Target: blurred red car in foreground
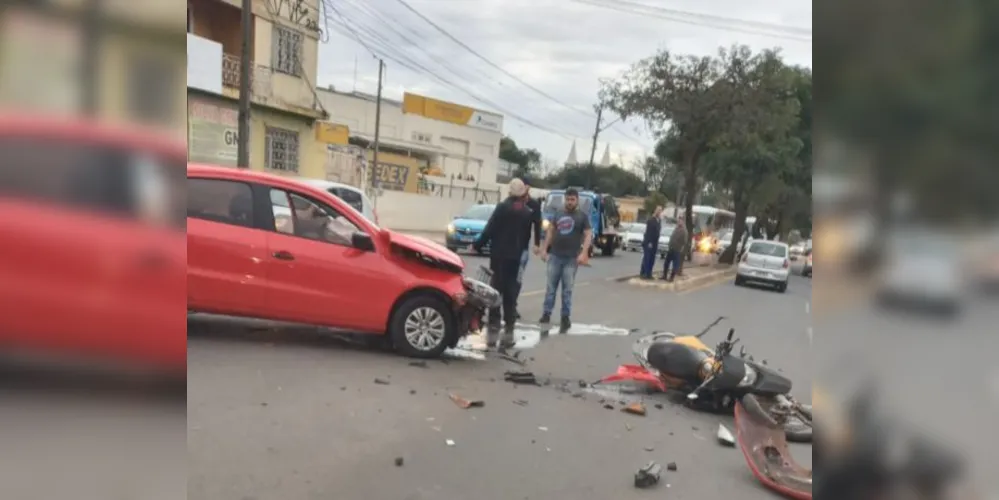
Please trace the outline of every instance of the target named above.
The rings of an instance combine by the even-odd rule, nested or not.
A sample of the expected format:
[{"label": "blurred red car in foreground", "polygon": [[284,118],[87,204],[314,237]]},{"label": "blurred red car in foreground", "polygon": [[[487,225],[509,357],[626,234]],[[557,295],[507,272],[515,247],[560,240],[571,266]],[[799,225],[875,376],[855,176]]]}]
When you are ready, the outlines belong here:
[{"label": "blurred red car in foreground", "polygon": [[279,176],[239,169],[196,165],[188,165],[188,302],[193,312],[321,326],[361,333],[388,334],[397,351],[413,357],[434,357],[456,344],[460,337],[479,328],[484,310],[498,301],[498,292],[481,282],[462,276],[464,262],[454,253],[430,241],[382,229],[338,197],[322,189]]},{"label": "blurred red car in foreground", "polygon": [[186,369],[186,326],[184,308],[186,245],[183,211],[183,180],[186,151],[183,143],[172,142],[158,135],[122,130],[94,122],[28,117],[0,116],[0,273],[0,351],[54,356],[59,359],[112,361],[140,367],[181,371]]}]

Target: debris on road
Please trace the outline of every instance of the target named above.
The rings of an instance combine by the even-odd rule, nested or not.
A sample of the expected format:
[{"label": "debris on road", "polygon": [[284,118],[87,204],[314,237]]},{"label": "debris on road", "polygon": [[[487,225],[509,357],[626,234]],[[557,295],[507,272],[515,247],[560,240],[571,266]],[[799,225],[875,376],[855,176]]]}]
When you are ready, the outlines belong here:
[{"label": "debris on road", "polygon": [[520,406],[528,406],[529,402],[526,400],[520,399],[516,399],[518,400],[514,400],[513,403]]},{"label": "debris on road", "polygon": [[657,403],[653,406],[657,409],[660,410],[664,409],[664,405],[660,403]]},{"label": "debris on road", "polygon": [[394,461],[396,467],[402,467],[404,463],[404,461],[403,457],[396,457]]},{"label": "debris on road", "polygon": [[656,449],[654,447],[648,446],[650,447],[645,447],[644,450],[648,452],[652,452]]},{"label": "debris on road", "polygon": [[735,439],[732,433],[723,425],[719,424],[717,435],[718,442],[724,446],[733,447],[735,446]]},{"label": "debris on road", "polygon": [[667,464],[667,470],[672,471],[677,471],[677,465],[675,462],[671,462]]},{"label": "debris on road", "polygon": [[644,405],[639,402],[635,402],[624,407],[621,411],[628,413],[640,416],[646,416],[646,409]]},{"label": "debris on road", "polygon": [[390,385],[390,382],[387,380],[379,378],[375,378],[373,383],[380,385]]},{"label": "debris on road", "polygon": [[480,400],[470,400],[463,398],[456,394],[452,393],[448,395],[452,401],[458,406],[463,409],[467,409],[475,407],[484,407],[484,401]]},{"label": "debris on road", "polygon": [[450,439],[446,439],[445,442],[447,446],[455,446],[455,442],[454,441]]},{"label": "debris on road", "polygon": [[419,360],[417,361],[413,361],[409,362],[409,366],[421,368],[428,368],[428,365],[426,361]]},{"label": "debris on road", "polygon": [[411,389],[409,393],[411,394],[409,395],[415,395],[417,391],[415,389]]},{"label": "debris on road", "polygon": [[605,404],[604,403],[603,408],[610,410],[614,410],[616,408],[611,404]]},{"label": "debris on road", "polygon": [[516,384],[539,385],[535,376],[532,372],[526,371],[508,371],[504,373],[504,380]]},{"label": "debris on road", "polygon": [[634,477],[634,486],[637,488],[648,488],[655,485],[659,482],[661,475],[661,466],[652,460],[651,462],[637,471]]},{"label": "debris on road", "polygon": [[538,429],[539,431],[546,432],[548,431],[548,428],[543,426],[539,426]]}]

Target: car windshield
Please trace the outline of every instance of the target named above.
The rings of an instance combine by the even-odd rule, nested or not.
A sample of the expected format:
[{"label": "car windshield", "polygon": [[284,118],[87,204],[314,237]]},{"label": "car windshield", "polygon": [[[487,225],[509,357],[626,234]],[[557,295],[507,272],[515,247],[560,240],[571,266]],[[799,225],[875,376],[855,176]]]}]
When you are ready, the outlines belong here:
[{"label": "car windshield", "polygon": [[787,248],[784,246],[779,244],[766,242],[755,242],[750,245],[749,253],[766,256],[783,258],[787,256]]},{"label": "car windshield", "polygon": [[646,225],[644,224],[634,224],[629,228],[628,232],[631,233],[644,233],[646,229]]},{"label": "car windshield", "polygon": [[495,205],[477,205],[472,207],[461,216],[460,219],[479,220],[488,220],[495,209]]},{"label": "car windshield", "polygon": [[[564,193],[554,193],[549,195],[545,202],[544,213],[547,214],[554,214],[556,210],[561,210],[564,206]],[[579,209],[585,213],[589,212],[593,204],[593,200],[590,196],[580,195],[578,205]]]}]

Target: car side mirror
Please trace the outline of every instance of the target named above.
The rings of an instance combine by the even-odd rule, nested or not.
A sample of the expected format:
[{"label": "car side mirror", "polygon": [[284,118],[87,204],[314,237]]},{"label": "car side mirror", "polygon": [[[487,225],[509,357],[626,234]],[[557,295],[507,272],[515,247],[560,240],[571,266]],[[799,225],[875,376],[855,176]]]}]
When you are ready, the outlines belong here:
[{"label": "car side mirror", "polygon": [[356,230],[351,237],[351,243],[354,248],[364,251],[373,252],[375,248],[373,241],[370,235]]}]

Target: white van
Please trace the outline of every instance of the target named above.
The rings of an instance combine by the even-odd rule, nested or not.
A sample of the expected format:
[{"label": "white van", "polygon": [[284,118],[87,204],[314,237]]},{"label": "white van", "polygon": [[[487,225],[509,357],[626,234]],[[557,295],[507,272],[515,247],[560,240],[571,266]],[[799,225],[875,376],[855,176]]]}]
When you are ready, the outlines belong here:
[{"label": "white van", "polygon": [[298,181],[326,191],[338,197],[350,205],[354,208],[370,221],[377,225],[379,223],[373,202],[357,187],[325,180],[305,178],[297,178]]}]

